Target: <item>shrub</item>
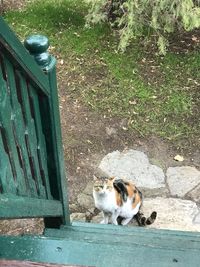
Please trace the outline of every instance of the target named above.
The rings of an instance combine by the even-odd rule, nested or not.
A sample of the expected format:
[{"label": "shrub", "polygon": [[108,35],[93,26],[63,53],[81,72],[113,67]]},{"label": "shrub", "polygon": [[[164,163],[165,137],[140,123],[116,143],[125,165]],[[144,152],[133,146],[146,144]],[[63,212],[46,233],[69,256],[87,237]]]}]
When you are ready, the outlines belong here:
[{"label": "shrub", "polygon": [[89,12],[86,18],[87,23],[85,24],[90,25],[107,21],[113,27],[118,29],[120,36],[119,49],[124,51],[130,42],[132,40],[140,36],[145,36],[148,31],[148,37],[155,35],[160,54],[165,54],[169,36],[171,34],[178,31],[189,31],[200,27],[200,0],[127,0],[84,0],[89,3]]}]

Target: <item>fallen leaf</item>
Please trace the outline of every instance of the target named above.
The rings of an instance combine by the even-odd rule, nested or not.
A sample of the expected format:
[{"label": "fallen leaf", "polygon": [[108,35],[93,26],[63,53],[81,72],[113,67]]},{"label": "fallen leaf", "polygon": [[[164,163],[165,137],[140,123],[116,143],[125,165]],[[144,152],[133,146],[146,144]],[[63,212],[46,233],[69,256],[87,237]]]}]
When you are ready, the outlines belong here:
[{"label": "fallen leaf", "polygon": [[181,162],[185,160],[184,159],[183,156],[179,155],[176,155],[174,158],[174,160]]}]

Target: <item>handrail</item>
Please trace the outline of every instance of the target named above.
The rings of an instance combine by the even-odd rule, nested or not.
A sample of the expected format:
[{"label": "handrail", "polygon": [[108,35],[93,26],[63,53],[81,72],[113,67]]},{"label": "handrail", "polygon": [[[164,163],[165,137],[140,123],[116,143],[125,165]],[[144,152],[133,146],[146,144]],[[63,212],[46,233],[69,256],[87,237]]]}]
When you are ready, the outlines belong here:
[{"label": "handrail", "polygon": [[1,16],[0,17],[0,43],[5,49],[5,51],[9,52],[10,56],[16,60],[16,61],[24,70],[30,77],[33,82],[37,85],[38,85],[44,94],[49,95],[49,86],[48,79],[44,74],[35,61],[30,55],[24,48],[24,47],[15,35],[10,29],[5,22]]}]

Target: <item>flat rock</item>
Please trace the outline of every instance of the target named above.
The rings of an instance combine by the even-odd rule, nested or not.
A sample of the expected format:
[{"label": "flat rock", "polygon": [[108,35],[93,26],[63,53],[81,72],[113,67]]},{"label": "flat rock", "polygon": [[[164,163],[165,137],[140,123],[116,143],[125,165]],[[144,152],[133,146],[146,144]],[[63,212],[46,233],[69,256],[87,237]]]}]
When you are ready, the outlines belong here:
[{"label": "flat rock", "polygon": [[188,197],[196,202],[200,203],[200,184],[191,191],[187,194],[187,198]]},{"label": "flat rock", "polygon": [[151,198],[160,196],[163,197],[168,197],[170,196],[169,194],[169,190],[165,187],[159,188],[149,189],[151,188],[146,188],[138,187],[141,192],[142,192],[143,198]]},{"label": "flat rock", "polygon": [[99,167],[106,175],[110,176],[114,176],[117,178],[126,178],[133,181],[138,187],[148,188],[152,189],[157,188],[161,188],[165,187],[165,176],[163,170],[159,167],[155,165],[150,164],[149,160],[146,154],[142,152],[135,150],[131,149],[123,152],[115,151],[106,155],[102,160]]},{"label": "flat rock", "polygon": [[200,211],[195,217],[193,221],[194,223],[199,224],[200,224]]},{"label": "flat rock", "polygon": [[166,174],[167,176],[167,181],[170,191],[171,195],[174,196],[183,197],[190,191],[199,184],[200,180],[200,172],[194,167],[187,166],[183,166],[181,167],[169,167]]},{"label": "flat rock", "polygon": [[159,197],[155,198],[148,198],[144,200],[143,211],[145,216],[149,216],[153,210],[157,211],[157,216],[156,220],[153,224],[147,227],[162,229],[182,230],[185,231],[196,231],[200,232],[200,221],[197,216],[199,216],[199,210],[196,204],[189,200],[185,200],[173,198],[164,198]]},{"label": "flat rock", "polygon": [[[164,198],[159,197],[155,198],[149,198],[145,199],[142,210],[147,218],[153,211],[157,211],[157,217],[155,221],[152,225],[148,226],[148,228],[167,229],[173,230],[190,231],[196,231],[200,232],[200,211],[196,204],[189,200],[185,200],[173,198]],[[101,211],[99,214],[93,217],[91,222],[95,223],[99,223],[103,218],[103,214]],[[137,222],[133,219],[128,226],[137,226]]]}]

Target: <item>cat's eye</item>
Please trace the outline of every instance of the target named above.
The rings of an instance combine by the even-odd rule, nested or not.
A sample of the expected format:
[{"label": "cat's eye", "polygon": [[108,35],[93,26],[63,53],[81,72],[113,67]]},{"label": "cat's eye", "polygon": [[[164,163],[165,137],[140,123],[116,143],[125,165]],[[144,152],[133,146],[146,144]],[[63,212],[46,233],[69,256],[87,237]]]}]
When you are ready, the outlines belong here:
[{"label": "cat's eye", "polygon": [[95,185],[94,188],[99,188],[103,189],[103,186],[99,185]]}]

